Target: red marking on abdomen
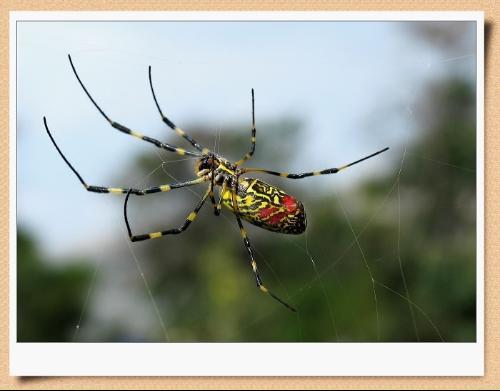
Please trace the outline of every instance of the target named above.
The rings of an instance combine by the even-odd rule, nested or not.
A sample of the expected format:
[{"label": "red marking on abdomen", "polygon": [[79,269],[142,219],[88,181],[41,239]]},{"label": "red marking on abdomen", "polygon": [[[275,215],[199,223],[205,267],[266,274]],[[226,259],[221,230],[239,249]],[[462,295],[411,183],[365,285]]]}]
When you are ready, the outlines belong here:
[{"label": "red marking on abdomen", "polygon": [[284,195],[282,199],[283,204],[288,211],[289,213],[293,213],[297,208],[297,202],[295,198],[291,196],[287,195]]},{"label": "red marking on abdomen", "polygon": [[279,210],[278,209],[274,207],[269,207],[262,209],[259,213],[260,217],[264,219],[268,217],[272,214]]},{"label": "red marking on abdomen", "polygon": [[272,216],[271,215],[270,221],[272,225],[276,225],[280,223],[281,221],[287,217],[287,214],[285,212],[281,212],[276,214]]}]

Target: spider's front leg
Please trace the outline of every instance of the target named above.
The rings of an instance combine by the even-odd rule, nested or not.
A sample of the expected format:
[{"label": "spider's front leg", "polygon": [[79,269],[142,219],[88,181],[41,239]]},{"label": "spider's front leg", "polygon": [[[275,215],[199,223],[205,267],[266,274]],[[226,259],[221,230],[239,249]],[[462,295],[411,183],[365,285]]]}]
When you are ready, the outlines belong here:
[{"label": "spider's front leg", "polygon": [[251,158],[255,151],[256,143],[256,135],[255,114],[254,93],[253,87],[251,91],[252,99],[252,119],[251,140],[251,148],[249,152],[241,159],[235,164],[238,166],[242,164],[246,161]]},{"label": "spider's front leg", "polygon": [[[133,130],[111,119],[96,102],[87,89],[80,78],[73,63],[71,56],[67,55],[74,74],[78,82],[92,103],[100,113],[108,122],[111,126],[119,131],[137,138],[152,144],[159,148],[182,155],[192,156],[201,157],[202,154],[185,150],[184,148],[180,148],[160,141]],[[183,133],[183,131],[179,129],[178,134]],[[172,124],[175,131],[176,127]]]},{"label": "spider's front leg", "polygon": [[66,157],[56,142],[49,129],[47,123],[45,116],[43,119],[46,131],[52,143],[59,154],[87,191],[102,194],[125,194],[129,193],[141,196],[144,195],[160,192],[167,192],[173,189],[199,184],[205,182],[207,178],[199,178],[187,182],[181,183],[168,184],[152,187],[145,189],[126,188],[118,187],[110,187],[90,185],[87,183]]}]

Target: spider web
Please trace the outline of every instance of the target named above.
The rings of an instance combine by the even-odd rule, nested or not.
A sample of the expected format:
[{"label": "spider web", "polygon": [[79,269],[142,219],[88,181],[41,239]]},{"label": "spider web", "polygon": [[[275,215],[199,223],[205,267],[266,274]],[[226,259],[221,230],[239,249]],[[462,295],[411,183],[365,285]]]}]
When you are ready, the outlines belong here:
[{"label": "spider web", "polygon": [[[333,341],[341,341],[336,320],[335,310],[325,288],[325,275],[341,262],[345,261],[348,253],[354,246],[359,252],[359,260],[365,268],[367,276],[367,283],[371,284],[373,308],[376,318],[377,341],[380,339],[379,299],[377,293],[381,289],[385,290],[398,297],[407,303],[415,333],[415,337],[419,341],[419,332],[415,316],[415,311],[421,314],[434,330],[440,340],[444,341],[439,328],[423,308],[411,300],[411,296],[407,286],[403,260],[401,256],[401,203],[400,182],[404,169],[409,140],[405,140],[400,162],[396,177],[380,205],[376,207],[371,216],[362,228],[358,230],[354,228],[347,208],[342,199],[342,195],[335,191],[335,197],[345,219],[345,223],[351,232],[353,240],[344,249],[342,255],[330,262],[328,266],[322,270],[318,269],[313,252],[309,247],[307,231],[301,244],[298,240],[288,239],[294,247],[300,250],[309,261],[316,277],[307,282],[296,292],[290,293],[272,266],[272,262],[259,248],[258,242],[254,240],[252,244],[259,261],[263,262],[267,269],[278,283],[280,289],[291,302],[299,294],[310,289],[314,289],[317,284],[322,293],[331,324]],[[389,200],[395,194],[398,200],[397,213],[397,259],[404,291],[400,292],[392,288],[381,281],[375,278],[370,263],[370,255],[365,253],[359,239],[369,229],[372,222],[382,211]],[[124,228],[122,228],[123,241],[127,247],[131,258],[143,283],[150,304],[153,309],[164,340],[170,342],[167,326],[141,265],[143,261],[139,260]],[[166,160],[159,151],[155,151],[159,160],[158,166],[135,182],[134,187],[142,187],[151,175],[160,170],[164,172],[167,177],[176,182],[181,181],[168,170],[169,164],[192,160],[192,158],[186,159]],[[77,342],[79,333],[100,268],[100,262],[95,267],[79,320],[75,328],[73,340]],[[424,156],[415,156],[419,158],[427,160],[438,165],[444,165],[459,170],[474,172],[475,170]],[[263,323],[277,311],[283,310],[278,306],[273,310],[255,318],[247,327],[250,328]],[[296,316],[298,324],[299,334],[297,340],[302,340],[301,329],[302,318],[299,310]],[[200,192],[192,188],[186,188],[195,198],[199,200],[203,197]],[[222,219],[228,224],[235,224],[226,214],[221,214]],[[217,150],[217,139],[220,143],[221,132],[219,130],[213,150]],[[409,117],[413,112],[408,108]],[[122,221],[117,221],[117,225],[122,225]]]},{"label": "spider web", "polygon": [[[311,266],[314,277],[305,282],[299,289],[290,290],[272,266],[273,262],[259,246],[258,239],[252,239],[252,245],[257,255],[257,261],[265,265],[266,271],[276,280],[278,289],[291,302],[305,292],[315,289],[320,289],[324,302],[325,309],[328,313],[331,327],[331,340],[342,341],[342,332],[339,328],[337,311],[324,284],[332,283],[330,279],[326,280],[326,276],[342,262],[359,262],[366,272],[366,284],[370,287],[372,307],[375,319],[376,340],[380,340],[380,323],[385,319],[380,319],[380,292],[384,291],[405,302],[408,309],[408,315],[400,315],[410,317],[416,340],[420,342],[420,332],[416,316],[421,315],[434,331],[439,340],[445,341],[438,323],[416,302],[412,300],[412,293],[408,287],[404,259],[402,255],[402,212],[400,184],[410,157],[423,160],[436,165],[436,169],[444,168],[458,170],[468,173],[476,173],[472,168],[459,166],[432,156],[420,155],[407,151],[410,144],[409,129],[405,129],[403,137],[404,141],[400,151],[400,156],[394,180],[380,204],[375,207],[370,217],[361,228],[354,227],[350,211],[340,192],[334,191],[337,207],[341,210],[344,221],[352,236],[352,240],[344,245],[341,255],[327,262],[327,266],[319,270],[317,258],[324,259],[324,255],[316,255],[314,248],[310,248],[308,232],[301,239],[282,238],[303,253],[305,261]],[[375,260],[372,255],[364,250],[360,238],[370,230],[372,222],[378,217],[387,206],[389,200],[395,196],[397,200],[396,229],[396,259],[403,290],[399,291],[385,283],[383,278],[377,277],[371,266]],[[136,254],[123,227],[123,222],[117,217],[116,225],[121,226],[122,244],[130,255],[130,262],[134,263],[162,336],[161,340],[171,342],[168,323],[174,322],[159,307],[147,275],[142,266],[146,261]],[[89,308],[92,304],[92,298],[102,263],[100,262],[95,265],[78,321],[74,331],[73,340],[78,341],[80,332]],[[161,170],[167,178],[179,181],[169,170],[169,165],[192,160],[186,159],[167,160],[160,151],[156,151],[159,161],[155,169],[139,178],[132,186],[141,187],[156,172]],[[260,312],[245,327],[249,329],[265,323],[278,311],[284,310],[277,304],[273,309]],[[297,330],[297,341],[303,340],[303,316],[300,311],[296,314]],[[475,54],[466,54],[443,59],[441,62],[461,61],[470,59]],[[409,123],[414,121],[411,99],[405,108]],[[202,193],[190,187],[185,189],[196,199],[201,199]],[[235,222],[226,214],[222,213],[220,220],[234,226]],[[220,148],[221,130],[215,135],[214,150]],[[357,259],[347,257],[352,248],[357,250]],[[410,95],[415,98],[417,91]],[[333,283],[342,284],[337,279]],[[241,239],[235,236],[234,241]]]}]

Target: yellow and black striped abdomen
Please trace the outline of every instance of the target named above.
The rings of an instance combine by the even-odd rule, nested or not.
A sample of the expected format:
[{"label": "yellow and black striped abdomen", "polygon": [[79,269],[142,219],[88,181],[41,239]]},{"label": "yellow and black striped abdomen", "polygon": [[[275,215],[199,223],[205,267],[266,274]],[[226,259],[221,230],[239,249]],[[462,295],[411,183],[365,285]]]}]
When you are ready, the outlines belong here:
[{"label": "yellow and black striped abdomen", "polygon": [[[293,197],[276,187],[257,179],[251,178],[241,178],[240,183],[239,190],[236,198],[240,217],[253,224],[260,227],[271,231],[289,234],[299,234],[304,232],[307,224],[305,212],[302,203]],[[223,204],[229,209],[234,212],[233,208],[232,193],[231,189],[227,188],[223,195]]]}]

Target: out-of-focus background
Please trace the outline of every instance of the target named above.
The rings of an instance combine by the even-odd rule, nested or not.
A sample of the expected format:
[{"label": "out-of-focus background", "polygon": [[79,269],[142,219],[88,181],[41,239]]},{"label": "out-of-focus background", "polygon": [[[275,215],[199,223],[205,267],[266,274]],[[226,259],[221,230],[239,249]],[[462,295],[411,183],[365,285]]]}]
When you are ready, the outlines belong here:
[{"label": "out-of-focus background", "polygon": [[[476,340],[476,297],[476,24],[471,22],[19,22],[17,28],[17,341],[137,342],[256,341],[441,341],[460,342]],[[145,187],[193,178],[194,160],[174,155],[116,131],[98,113],[77,83],[67,59],[68,52],[93,97],[112,119],[168,143],[190,147],[161,122],[149,90],[147,68],[151,64],[157,96],[164,112],[196,140],[236,161],[250,148],[251,88],[255,89],[257,134],[257,150],[250,165],[294,173],[343,165],[389,145],[389,151],[338,174],[295,181],[261,176],[304,202],[309,222],[306,234],[292,237],[246,225],[266,285],[299,309],[295,315],[258,291],[234,217],[226,210],[216,218],[208,202],[190,228],[181,235],[137,243],[128,242],[122,215],[124,196],[87,193],[53,147],[43,127],[43,115],[62,150],[89,184],[114,187]],[[130,218],[136,234],[179,226],[205,190],[203,186],[130,199]]]}]

